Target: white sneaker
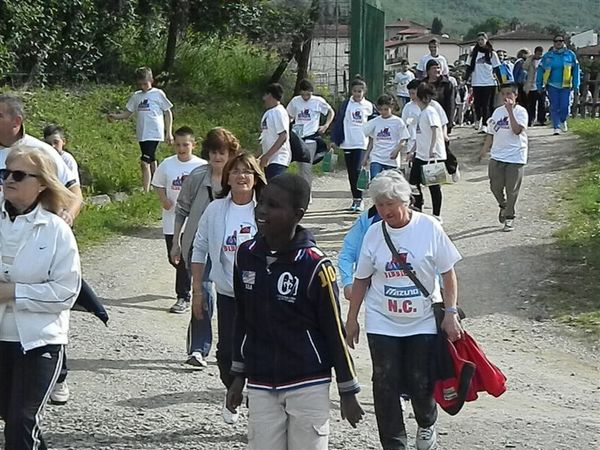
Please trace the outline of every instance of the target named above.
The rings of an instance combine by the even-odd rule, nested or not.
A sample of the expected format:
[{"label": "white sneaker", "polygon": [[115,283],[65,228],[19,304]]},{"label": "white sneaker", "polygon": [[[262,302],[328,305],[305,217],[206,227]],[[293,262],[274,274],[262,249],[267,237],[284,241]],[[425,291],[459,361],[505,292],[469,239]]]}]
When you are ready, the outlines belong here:
[{"label": "white sneaker", "polygon": [[481,124],[482,120],[480,118],[479,120],[474,122],[473,124],[473,128],[476,130],[480,130],[481,128]]},{"label": "white sneaker", "polygon": [[457,167],[455,173],[454,173],[451,175],[452,179],[453,182],[456,183],[460,181],[461,175],[460,177],[460,172],[459,167]]},{"label": "white sneaker", "polygon": [[509,232],[514,231],[514,219],[506,219],[504,223],[503,231],[505,232]]},{"label": "white sneaker", "polygon": [[561,127],[561,131],[564,133],[568,132],[568,126],[566,121],[562,123],[560,127]]},{"label": "white sneaker", "polygon": [[560,135],[561,133],[561,132],[560,128],[555,128],[553,132],[553,135]]},{"label": "white sneaker", "polygon": [[358,200],[355,202],[355,206],[354,211],[359,213],[364,211],[364,201],[362,200]]},{"label": "white sneaker", "polygon": [[416,441],[416,446],[417,450],[433,450],[438,448],[437,441],[437,432],[434,424],[431,427],[425,428],[418,427]]},{"label": "white sneaker", "polygon": [[483,133],[487,133],[487,125],[486,127],[485,125],[481,127],[480,132]]},{"label": "white sneaker", "polygon": [[225,397],[222,410],[222,416],[225,423],[231,425],[236,424],[239,418],[239,412],[232,413],[231,411],[227,409],[226,405],[227,397]]},{"label": "white sneaker", "polygon": [[209,365],[208,364],[200,352],[194,352],[190,355],[189,355],[185,363],[188,365],[198,368],[205,368]]},{"label": "white sneaker", "polygon": [[67,403],[69,399],[70,395],[70,391],[66,381],[60,383],[56,383],[50,395],[50,402],[55,405],[63,405]]}]

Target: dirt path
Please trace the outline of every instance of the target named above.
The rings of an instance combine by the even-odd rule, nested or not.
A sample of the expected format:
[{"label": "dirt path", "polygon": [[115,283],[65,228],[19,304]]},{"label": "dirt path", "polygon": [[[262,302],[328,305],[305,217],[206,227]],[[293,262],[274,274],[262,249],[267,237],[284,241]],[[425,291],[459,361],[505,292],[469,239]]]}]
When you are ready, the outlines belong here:
[{"label": "dirt path", "polygon": [[[531,154],[513,233],[502,233],[496,221],[497,210],[487,182],[486,167],[475,160],[482,137],[467,129],[456,129],[453,146],[462,164],[463,180],[457,185],[444,187],[444,226],[465,258],[458,266],[460,301],[470,318],[465,322],[491,358],[509,377],[509,391],[498,400],[486,396],[466,406],[456,418],[440,412],[441,449],[599,449],[600,364],[597,354],[577,340],[568,329],[551,322],[535,320],[539,313],[531,303],[550,272],[558,263],[551,236],[557,225],[548,219],[547,210],[554,202],[559,180],[567,177],[576,160],[573,136],[552,137],[548,128],[530,130]],[[104,299],[112,315],[109,329],[87,314],[74,313],[69,352],[71,372],[68,378],[73,398],[66,407],[49,407],[45,429],[52,449],[232,449],[245,447],[246,421],[232,427],[224,425],[219,415],[224,392],[220,384],[213,353],[209,369],[197,373],[182,366],[187,318],[164,312],[172,302],[173,271],[165,259],[164,241],[158,228],[120,238],[83,255],[85,277]],[[336,174],[315,181],[315,201],[303,224],[315,230],[320,246],[335,259],[342,238],[356,217],[340,211],[349,203],[345,174]],[[370,360],[364,337],[354,355],[364,389],[360,397],[369,415],[356,431],[340,420],[335,395],[330,449],[379,449],[370,385]],[[409,418],[408,431],[413,438],[417,424]]]}]

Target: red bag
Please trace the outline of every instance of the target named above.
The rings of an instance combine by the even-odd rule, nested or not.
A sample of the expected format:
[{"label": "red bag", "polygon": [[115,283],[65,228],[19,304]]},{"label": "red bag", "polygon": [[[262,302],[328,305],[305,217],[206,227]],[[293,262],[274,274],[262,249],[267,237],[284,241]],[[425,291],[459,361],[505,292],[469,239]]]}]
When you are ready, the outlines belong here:
[{"label": "red bag", "polygon": [[494,364],[489,361],[474,339],[468,332],[464,331],[462,339],[452,342],[445,338],[440,340],[439,346],[436,350],[440,375],[434,386],[434,397],[436,401],[444,411],[451,415],[455,415],[462,409],[464,402],[477,400],[479,392],[487,392],[497,398],[506,391],[506,377]]}]

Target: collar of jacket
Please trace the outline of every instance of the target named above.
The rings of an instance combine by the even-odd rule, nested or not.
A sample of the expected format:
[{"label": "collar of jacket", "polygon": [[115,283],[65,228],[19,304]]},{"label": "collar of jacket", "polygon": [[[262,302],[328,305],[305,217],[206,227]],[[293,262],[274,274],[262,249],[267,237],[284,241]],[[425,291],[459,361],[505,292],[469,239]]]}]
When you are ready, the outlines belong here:
[{"label": "collar of jacket", "polygon": [[299,225],[296,228],[294,237],[287,247],[283,250],[272,254],[263,236],[258,234],[256,238],[249,248],[250,252],[258,256],[263,257],[270,256],[278,258],[283,257],[299,250],[316,246],[316,242],[314,236],[310,231]]},{"label": "collar of jacket", "polygon": [[3,200],[1,205],[0,210],[4,217],[8,216],[12,222],[19,216],[24,216],[27,221],[36,225],[40,224],[44,224],[48,222],[48,219],[42,214],[39,212],[43,209],[41,205],[37,202],[31,206],[22,214],[18,214],[13,205],[7,200]]}]

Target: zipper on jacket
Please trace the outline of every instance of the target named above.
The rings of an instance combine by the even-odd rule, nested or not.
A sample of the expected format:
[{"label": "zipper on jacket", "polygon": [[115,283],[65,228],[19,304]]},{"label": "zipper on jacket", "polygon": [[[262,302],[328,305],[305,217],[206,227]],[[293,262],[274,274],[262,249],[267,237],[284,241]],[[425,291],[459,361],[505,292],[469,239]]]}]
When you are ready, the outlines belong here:
[{"label": "zipper on jacket", "polygon": [[306,330],[306,332],[308,336],[309,341],[311,345],[318,360],[319,364],[322,364],[322,361],[319,353],[318,352],[310,333],[309,330]]}]

